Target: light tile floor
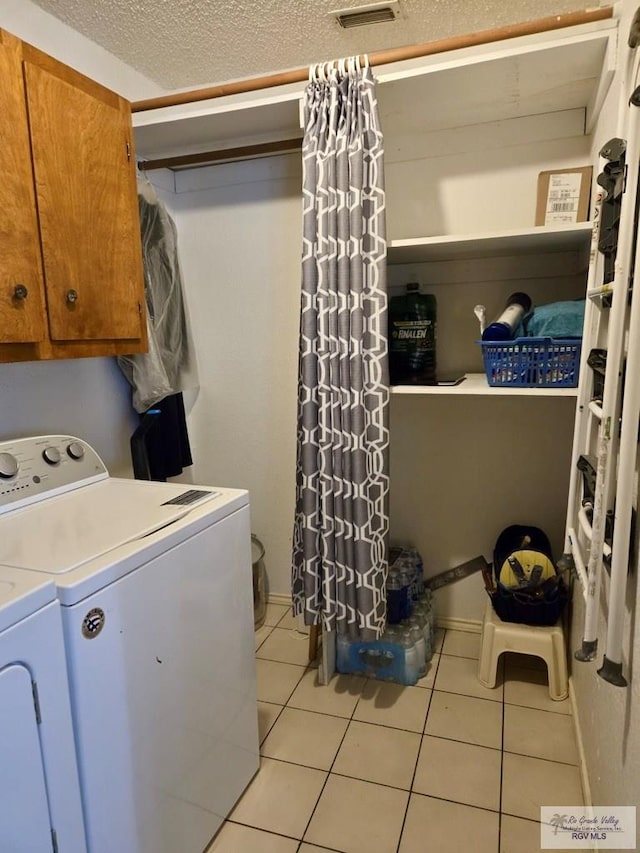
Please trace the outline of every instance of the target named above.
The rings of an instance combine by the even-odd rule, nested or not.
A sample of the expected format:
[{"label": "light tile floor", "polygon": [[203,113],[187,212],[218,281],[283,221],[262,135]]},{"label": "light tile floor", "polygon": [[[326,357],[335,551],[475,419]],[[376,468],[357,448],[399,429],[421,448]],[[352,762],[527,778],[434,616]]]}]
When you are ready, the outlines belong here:
[{"label": "light tile floor", "polygon": [[416,687],[404,687],[355,676],[336,676],[328,687],[318,686],[316,669],[306,665],[308,641],[284,606],[269,605],[265,625],[256,632],[261,768],[206,853],[308,853],[326,851],[345,853],[454,853],[473,849],[475,853],[535,853],[539,850],[539,806],[583,804],[570,703],[550,701],[545,671],[537,660],[517,655],[507,656],[497,687],[489,691],[477,681],[480,636],[453,630],[438,631],[438,645],[428,673]]}]

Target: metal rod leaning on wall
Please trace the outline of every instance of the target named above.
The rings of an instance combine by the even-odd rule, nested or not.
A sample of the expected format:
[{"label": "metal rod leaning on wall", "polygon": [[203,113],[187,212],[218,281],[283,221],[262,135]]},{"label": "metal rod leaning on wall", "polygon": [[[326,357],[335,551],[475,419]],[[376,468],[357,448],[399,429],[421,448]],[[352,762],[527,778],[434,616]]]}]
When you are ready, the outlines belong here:
[{"label": "metal rod leaning on wall", "polygon": [[[589,10],[573,12],[535,20],[419,44],[385,50],[369,54],[369,62],[373,67],[404,60],[417,58],[555,30],[608,19],[613,16],[613,8],[608,6]],[[308,67],[194,90],[175,93],[131,103],[132,113],[192,103],[294,83],[307,81],[309,72]]]}]

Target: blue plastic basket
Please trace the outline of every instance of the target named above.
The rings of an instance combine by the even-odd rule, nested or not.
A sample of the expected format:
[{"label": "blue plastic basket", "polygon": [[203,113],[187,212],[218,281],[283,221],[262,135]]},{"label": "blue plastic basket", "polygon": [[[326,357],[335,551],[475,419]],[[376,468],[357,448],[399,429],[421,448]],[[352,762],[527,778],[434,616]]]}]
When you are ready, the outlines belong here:
[{"label": "blue plastic basket", "polygon": [[522,337],[506,342],[479,342],[482,348],[485,370],[488,383],[491,387],[543,387],[547,388],[576,387],[578,383],[582,338],[555,339],[547,338]]}]

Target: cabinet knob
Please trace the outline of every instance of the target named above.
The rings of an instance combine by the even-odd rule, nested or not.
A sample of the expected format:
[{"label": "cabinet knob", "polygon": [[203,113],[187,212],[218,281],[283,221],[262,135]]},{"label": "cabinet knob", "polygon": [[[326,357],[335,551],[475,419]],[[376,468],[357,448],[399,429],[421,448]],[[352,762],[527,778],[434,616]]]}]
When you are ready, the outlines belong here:
[{"label": "cabinet knob", "polygon": [[73,289],[69,289],[66,294],[66,301],[70,304],[74,304],[78,300],[79,296],[78,292]]},{"label": "cabinet knob", "polygon": [[28,294],[28,290],[26,286],[22,284],[18,284],[14,287],[14,291],[13,295],[15,299],[19,300],[23,300],[27,298]]}]

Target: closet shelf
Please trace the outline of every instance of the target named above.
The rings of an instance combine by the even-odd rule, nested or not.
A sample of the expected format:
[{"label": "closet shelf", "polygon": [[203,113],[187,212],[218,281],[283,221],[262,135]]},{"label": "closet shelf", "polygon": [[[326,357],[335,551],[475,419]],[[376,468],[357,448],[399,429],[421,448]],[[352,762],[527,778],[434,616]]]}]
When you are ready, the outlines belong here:
[{"label": "closet shelf", "polygon": [[398,385],[390,387],[393,395],[436,395],[459,396],[488,396],[561,397],[577,397],[578,388],[528,388],[506,387],[490,387],[487,382],[485,374],[477,374],[471,373],[465,375],[464,381],[455,386],[430,386]]},{"label": "closet shelf", "polygon": [[[613,76],[617,21],[613,19],[378,66],[375,70],[380,118],[385,134],[385,148],[391,153],[403,137],[412,134],[577,109],[585,110],[585,132],[590,133]],[[299,105],[306,83],[294,83],[253,92],[135,113],[133,119],[137,155],[143,159],[154,159],[295,138],[302,136]]]},{"label": "closet shelf", "polygon": [[388,264],[404,264],[436,261],[516,255],[536,255],[542,253],[549,253],[588,250],[593,225],[589,222],[568,225],[550,226],[538,226],[527,229],[489,232],[478,234],[459,236],[440,236],[393,240],[388,245]]}]

